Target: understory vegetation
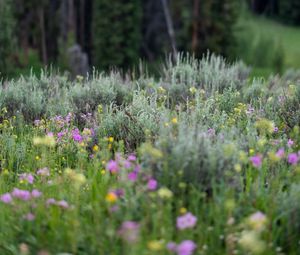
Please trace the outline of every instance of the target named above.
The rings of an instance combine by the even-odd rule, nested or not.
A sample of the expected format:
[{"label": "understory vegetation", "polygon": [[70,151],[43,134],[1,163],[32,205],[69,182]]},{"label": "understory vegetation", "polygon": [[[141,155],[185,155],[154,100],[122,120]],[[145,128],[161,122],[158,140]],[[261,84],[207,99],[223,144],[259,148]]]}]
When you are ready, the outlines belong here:
[{"label": "understory vegetation", "polygon": [[117,72],[105,73],[95,73],[85,78],[79,76],[73,81],[60,74],[43,72],[39,77],[33,75],[1,82],[0,95],[0,254],[37,254],[41,255],[60,254],[128,254],[132,255],[175,254],[180,255],[203,254],[219,255],[246,254],[300,254],[300,126],[300,72],[288,71],[281,76],[274,76],[267,79],[249,78],[250,69],[241,62],[230,64],[220,57],[208,55],[199,61],[189,56],[178,55],[176,63],[169,61],[162,65],[160,77],[154,78],[141,71],[134,75],[123,75]]}]

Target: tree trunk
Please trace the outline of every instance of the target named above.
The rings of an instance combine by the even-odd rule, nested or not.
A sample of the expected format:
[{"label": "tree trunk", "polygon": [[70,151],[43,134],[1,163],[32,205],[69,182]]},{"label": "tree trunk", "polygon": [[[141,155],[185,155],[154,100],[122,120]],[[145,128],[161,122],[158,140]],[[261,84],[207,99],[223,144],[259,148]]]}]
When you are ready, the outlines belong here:
[{"label": "tree trunk", "polygon": [[45,24],[44,11],[43,7],[40,7],[38,12],[39,14],[40,29],[41,35],[41,43],[42,59],[44,65],[45,63],[45,66],[48,62],[47,54],[46,37]]},{"label": "tree trunk", "polygon": [[192,52],[195,54],[198,48],[198,37],[199,13],[200,0],[194,0],[194,4],[193,9],[194,7],[193,14],[193,26],[192,43]]},{"label": "tree trunk", "polygon": [[167,26],[168,34],[170,38],[171,46],[172,46],[173,60],[176,61],[177,52],[176,43],[175,35],[172,18],[171,17],[169,7],[167,1],[168,0],[161,0],[163,8],[164,14],[166,21]]}]

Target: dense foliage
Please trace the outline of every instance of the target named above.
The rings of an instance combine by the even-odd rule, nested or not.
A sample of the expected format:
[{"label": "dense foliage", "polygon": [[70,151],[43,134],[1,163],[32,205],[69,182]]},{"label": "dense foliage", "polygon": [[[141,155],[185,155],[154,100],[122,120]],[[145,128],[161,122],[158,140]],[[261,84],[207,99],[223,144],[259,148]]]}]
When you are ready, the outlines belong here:
[{"label": "dense foliage", "polygon": [[161,68],[161,77],[157,80],[144,73],[134,79],[123,79],[118,73],[96,74],[88,78],[79,77],[74,81],[69,81],[67,77],[52,73],[43,73],[41,77],[31,76],[1,84],[0,97],[0,254],[32,254],[47,255],[54,254],[174,254],[181,255],[204,254],[261,254],[265,255],[286,254],[299,254],[300,143],[300,73],[291,71],[280,77],[271,77],[267,80],[248,78],[249,69],[240,63],[229,65],[220,57],[208,56],[201,60],[196,60],[190,57],[179,56],[175,65],[171,60]]},{"label": "dense foliage", "polygon": [[10,71],[12,56],[14,48],[14,29],[15,27],[12,10],[12,1],[8,0],[6,1],[1,1],[0,4],[0,43],[0,76],[4,74],[4,75]]}]

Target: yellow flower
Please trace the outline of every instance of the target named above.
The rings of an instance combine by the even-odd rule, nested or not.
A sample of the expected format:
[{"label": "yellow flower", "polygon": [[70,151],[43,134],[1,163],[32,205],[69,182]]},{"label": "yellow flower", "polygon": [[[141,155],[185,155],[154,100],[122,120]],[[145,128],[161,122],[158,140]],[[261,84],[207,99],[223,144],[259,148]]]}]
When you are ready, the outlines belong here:
[{"label": "yellow flower", "polygon": [[189,90],[191,94],[195,94],[197,90],[194,86],[189,89]]},{"label": "yellow flower", "polygon": [[178,122],[177,118],[175,117],[174,118],[173,117],[171,121],[173,124],[177,124]]},{"label": "yellow flower", "polygon": [[101,175],[105,175],[106,172],[105,169],[101,169],[103,170],[100,170]]},{"label": "yellow flower", "polygon": [[240,164],[235,164],[234,166],[234,170],[237,172],[241,172],[242,169]]},{"label": "yellow flower", "polygon": [[109,137],[108,140],[111,144],[114,140],[114,138],[113,137]]},{"label": "yellow flower", "polygon": [[255,150],[250,148],[249,150],[249,154],[252,155],[253,155],[255,151],[253,151]]},{"label": "yellow flower", "polygon": [[161,198],[165,199],[169,199],[172,198],[173,194],[172,191],[171,191],[167,188],[163,187],[158,190],[158,194]]},{"label": "yellow flower", "polygon": [[163,249],[163,247],[164,241],[162,240],[152,240],[154,241],[149,241],[147,245],[148,249],[152,251],[159,251]]},{"label": "yellow flower", "polygon": [[55,140],[53,136],[46,135],[48,136],[41,137],[37,137],[33,138],[33,144],[36,145],[44,145],[50,147],[54,147],[55,145]]},{"label": "yellow flower", "polygon": [[115,203],[117,200],[117,195],[113,192],[109,192],[106,196],[105,198],[107,202],[111,203]]},{"label": "yellow flower", "polygon": [[99,151],[99,146],[98,145],[94,145],[92,149],[93,149],[94,153],[95,152]]},{"label": "yellow flower", "polygon": [[39,158],[41,157],[37,156],[35,158],[37,161],[41,159]]},{"label": "yellow flower", "polygon": [[181,207],[179,211],[181,215],[182,214],[185,214],[187,211],[187,209],[183,207]]}]

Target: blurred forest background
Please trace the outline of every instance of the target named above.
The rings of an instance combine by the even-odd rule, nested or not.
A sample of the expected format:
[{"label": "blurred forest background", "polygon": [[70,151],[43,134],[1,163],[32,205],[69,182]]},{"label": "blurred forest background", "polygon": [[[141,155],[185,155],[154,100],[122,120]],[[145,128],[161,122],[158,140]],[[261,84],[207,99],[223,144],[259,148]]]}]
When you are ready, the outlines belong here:
[{"label": "blurred forest background", "polygon": [[2,77],[12,77],[32,71],[37,73],[45,66],[77,74],[84,74],[94,67],[101,70],[109,70],[112,66],[128,70],[138,65],[141,59],[148,64],[150,70],[154,72],[160,71],[158,63],[166,57],[167,53],[190,52],[200,57],[208,51],[223,55],[231,61],[240,59],[253,67],[253,73],[264,76],[274,73],[280,73],[289,68],[300,68],[300,0],[110,0],[0,0],[0,72]]}]

